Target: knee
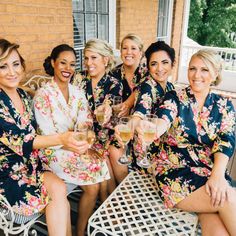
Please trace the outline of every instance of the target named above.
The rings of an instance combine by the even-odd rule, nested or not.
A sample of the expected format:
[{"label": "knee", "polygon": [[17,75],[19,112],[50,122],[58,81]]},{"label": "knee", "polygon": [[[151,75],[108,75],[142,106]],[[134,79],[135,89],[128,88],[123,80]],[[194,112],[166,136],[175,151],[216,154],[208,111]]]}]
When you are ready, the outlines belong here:
[{"label": "knee", "polygon": [[50,196],[53,198],[51,199],[61,198],[59,199],[65,198],[66,200],[67,196],[67,190],[66,185],[63,180],[59,179],[58,179],[52,183],[51,186],[50,193],[51,191]]},{"label": "knee", "polygon": [[91,198],[97,198],[100,188],[99,184],[95,184],[87,186],[86,187],[84,190],[84,194],[85,194]]}]

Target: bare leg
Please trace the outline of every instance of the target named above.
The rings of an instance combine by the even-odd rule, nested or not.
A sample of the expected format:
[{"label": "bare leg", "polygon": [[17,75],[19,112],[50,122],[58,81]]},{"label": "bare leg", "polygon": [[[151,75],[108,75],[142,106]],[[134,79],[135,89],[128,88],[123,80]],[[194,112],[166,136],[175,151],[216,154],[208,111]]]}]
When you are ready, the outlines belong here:
[{"label": "bare leg", "polygon": [[124,151],[122,148],[119,148],[119,149],[111,145],[109,148],[110,158],[110,160],[112,168],[115,178],[118,183],[122,182],[122,181],[128,174],[128,166],[124,165],[120,165],[118,162],[119,158],[120,158]]},{"label": "bare leg", "polygon": [[226,201],[222,207],[214,207],[212,206],[210,197],[207,194],[205,190],[205,186],[202,186],[202,187],[192,193],[186,198],[177,204],[176,207],[183,210],[192,212],[203,213],[217,213],[219,217],[219,218],[222,222],[222,225],[224,225],[227,231],[230,235],[236,235],[236,191],[232,188],[231,187],[230,197],[231,195],[230,201]]},{"label": "bare leg", "polygon": [[[109,170],[110,178],[108,181],[107,190],[110,195],[112,192],[113,192],[117,185],[116,184],[115,176],[114,175],[110,160],[108,157],[106,160],[107,165]],[[110,157],[111,159],[111,156]]]},{"label": "bare leg", "polygon": [[229,236],[229,234],[226,229],[225,226],[220,218],[218,213],[201,213],[198,215],[201,227],[202,235],[203,236]]},{"label": "bare leg", "polygon": [[108,181],[106,180],[100,183],[100,191],[99,195],[101,203],[102,202],[104,202],[108,196],[108,191],[107,193],[108,185]]},{"label": "bare leg", "polygon": [[99,192],[99,184],[92,184],[94,185],[79,186],[82,188],[83,192],[79,201],[78,208],[77,230],[77,236],[84,236],[86,227],[88,220],[92,213],[94,209],[96,202],[97,196]]},{"label": "bare leg", "polygon": [[46,219],[48,230],[50,236],[63,236],[67,235],[70,236],[71,234],[71,227],[70,214],[67,213],[70,212],[70,207],[67,198],[67,192],[65,183],[58,177],[52,173],[50,172],[45,172],[44,175],[44,183],[47,190],[51,199],[51,200],[46,208]]}]

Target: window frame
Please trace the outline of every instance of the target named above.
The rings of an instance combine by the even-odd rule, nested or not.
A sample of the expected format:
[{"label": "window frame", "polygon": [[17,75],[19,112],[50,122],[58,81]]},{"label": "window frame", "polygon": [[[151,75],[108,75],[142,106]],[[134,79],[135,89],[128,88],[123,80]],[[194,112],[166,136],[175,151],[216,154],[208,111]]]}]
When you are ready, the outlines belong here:
[{"label": "window frame", "polygon": [[[107,0],[108,6],[108,38],[106,39],[113,47],[114,48],[115,47],[116,39],[116,0]],[[74,9],[74,6],[72,2],[72,9],[73,19],[75,19],[74,16],[75,13],[83,14],[84,23],[83,28],[83,46],[79,45],[75,42],[74,25],[74,21],[73,24],[73,34],[74,44],[74,48],[77,54],[78,59],[77,60],[77,64],[76,68],[78,69],[82,69],[83,67],[83,52],[84,46],[87,40],[86,39],[86,24],[85,19],[86,19],[85,15],[89,13],[84,10],[82,10]],[[86,0],[75,0],[75,2],[79,2],[78,1],[82,2],[82,3],[84,7]],[[96,32],[98,36],[98,24],[96,21]],[[99,14],[96,10],[96,19],[98,19],[98,15],[102,15],[103,14]],[[96,6],[97,8],[98,0],[95,1]]]},{"label": "window frame", "polygon": [[[158,9],[157,26],[157,40],[160,41],[164,41],[168,44],[172,43],[171,42],[172,26],[173,7],[174,5],[174,0],[159,0],[158,3]],[[167,9],[168,15],[163,17],[167,18],[167,24],[163,25],[162,23],[162,27],[165,27],[166,35],[164,35],[158,36],[158,31],[159,33],[160,29],[158,30],[159,23],[161,16],[162,12],[160,12],[160,4],[168,4],[168,11]],[[161,30],[163,33],[163,28]]]}]

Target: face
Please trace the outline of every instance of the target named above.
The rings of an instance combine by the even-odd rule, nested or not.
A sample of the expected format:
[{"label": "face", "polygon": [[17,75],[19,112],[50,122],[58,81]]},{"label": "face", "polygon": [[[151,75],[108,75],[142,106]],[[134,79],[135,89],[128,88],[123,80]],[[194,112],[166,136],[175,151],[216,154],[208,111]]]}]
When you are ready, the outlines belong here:
[{"label": "face", "polygon": [[123,42],[121,49],[121,58],[124,64],[124,65],[129,66],[137,66],[139,64],[142,57],[142,53],[139,48],[138,46],[133,40],[129,39],[125,39]]},{"label": "face", "polygon": [[210,88],[211,83],[216,79],[214,78],[213,78],[208,68],[201,58],[195,56],[194,58],[193,56],[189,64],[188,73],[188,79],[193,92],[201,93],[208,92]]},{"label": "face", "polygon": [[8,57],[0,61],[0,87],[6,91],[16,89],[19,83],[22,78],[24,71],[23,67],[22,67],[19,55],[16,50],[13,50],[8,56]]},{"label": "face", "polygon": [[172,63],[170,58],[166,51],[158,51],[153,53],[152,53],[150,58],[149,65],[149,71],[152,76],[158,83],[163,84],[165,85],[167,81],[169,76],[171,75],[172,69]]},{"label": "face", "polygon": [[97,79],[101,79],[105,73],[106,71],[106,67],[108,63],[108,57],[105,57],[101,55],[98,53],[87,50],[85,51],[84,60],[84,64],[88,73],[91,78]]},{"label": "face", "polygon": [[69,51],[63,51],[65,52],[61,52],[58,57],[54,62],[52,59],[52,65],[54,68],[54,77],[55,81],[60,82],[64,82],[68,83],[71,79],[75,72],[76,60],[76,58],[73,52]]}]

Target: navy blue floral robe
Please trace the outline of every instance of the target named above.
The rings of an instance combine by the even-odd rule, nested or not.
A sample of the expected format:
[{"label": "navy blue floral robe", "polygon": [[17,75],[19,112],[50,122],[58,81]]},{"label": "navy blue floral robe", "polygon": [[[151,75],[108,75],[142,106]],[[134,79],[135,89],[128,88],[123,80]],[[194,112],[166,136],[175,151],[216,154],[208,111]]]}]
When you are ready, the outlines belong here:
[{"label": "navy blue floral robe", "polygon": [[[170,127],[167,133],[163,136],[158,150],[153,158],[153,169],[160,192],[162,198],[166,207],[172,207],[197,189],[204,185],[210,176],[214,161],[214,153],[220,152],[231,158],[235,147],[235,112],[231,101],[221,96],[210,92],[207,97],[205,103],[201,112],[199,112],[197,103],[193,93],[189,87],[177,93],[173,91],[166,94],[163,104],[159,108],[158,117],[166,120]],[[226,179],[230,178],[226,173]]]},{"label": "navy blue floral robe", "polygon": [[0,88],[0,192],[8,201],[16,213],[28,216],[43,210],[48,203],[49,199],[47,192],[43,183],[43,175],[41,163],[38,157],[38,151],[33,149],[33,142],[35,137],[36,123],[32,110],[32,102],[29,96],[22,90],[18,88],[18,92],[22,100],[25,110],[22,115],[16,110],[11,100],[5,92]]},{"label": "navy blue floral robe", "polygon": [[[112,104],[113,98],[115,96],[122,96],[123,88],[122,84],[119,80],[108,74],[105,74],[98,83],[96,87],[93,92],[91,79],[85,76],[84,71],[81,74],[82,77],[76,76],[75,80],[71,83],[78,86],[83,89],[84,89],[92,114],[99,103],[103,103],[105,100]],[[94,148],[101,154],[107,156],[108,154],[107,152],[108,146],[113,138],[114,131],[111,123],[107,124],[106,127],[102,127],[97,121],[95,115],[93,115],[94,129],[97,137],[97,141],[99,141],[94,144]]]},{"label": "navy blue floral robe", "polygon": [[[145,80],[139,87],[138,91],[140,91],[136,94],[135,105],[133,110],[133,114],[138,116],[142,118],[147,114],[157,114],[157,112],[159,108],[159,104],[161,104],[166,93],[167,92],[173,90],[174,88],[173,84],[169,82],[167,82],[165,90],[163,90],[163,89],[159,83],[153,79],[151,75],[148,75]],[[143,154],[144,154],[142,147],[142,146],[137,140],[137,138],[135,138],[133,151],[133,164],[132,162],[133,168],[134,168],[141,171],[142,172],[146,172],[146,169],[143,169],[136,165],[136,159],[140,159],[143,158]],[[152,156],[156,151],[157,147],[158,149],[159,140],[155,140],[150,146],[147,153],[148,157]]]}]

